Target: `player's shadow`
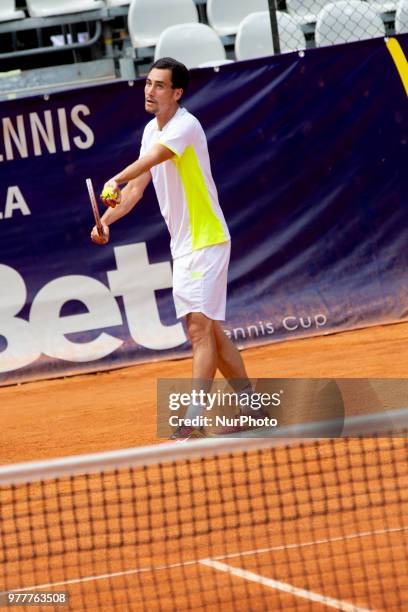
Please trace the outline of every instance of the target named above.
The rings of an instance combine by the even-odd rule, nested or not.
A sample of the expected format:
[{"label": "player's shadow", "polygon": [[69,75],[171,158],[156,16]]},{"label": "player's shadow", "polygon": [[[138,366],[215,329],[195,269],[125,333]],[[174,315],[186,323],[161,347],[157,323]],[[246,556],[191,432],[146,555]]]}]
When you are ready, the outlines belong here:
[{"label": "player's shadow", "polygon": [[259,379],[253,384],[257,393],[272,393],[271,385],[280,393],[281,401],[279,406],[267,408],[269,416],[277,419],[278,424],[275,435],[281,435],[287,437],[305,438],[310,437],[337,437],[342,435],[345,413],[345,408],[343,398],[337,382],[333,380],[307,379]]}]

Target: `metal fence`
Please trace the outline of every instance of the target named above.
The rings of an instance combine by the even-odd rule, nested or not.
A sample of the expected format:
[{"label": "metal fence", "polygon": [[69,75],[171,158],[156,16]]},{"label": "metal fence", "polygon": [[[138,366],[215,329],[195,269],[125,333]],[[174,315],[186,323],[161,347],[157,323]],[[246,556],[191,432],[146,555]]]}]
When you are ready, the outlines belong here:
[{"label": "metal fence", "polygon": [[[383,37],[408,32],[408,0],[384,1],[370,0],[268,0],[272,38],[272,53],[279,53],[292,51],[303,48],[326,46],[336,44],[349,43],[377,37]],[[248,31],[244,34],[250,37],[250,25],[248,19],[247,25]],[[265,39],[263,52],[269,45]],[[257,46],[261,51],[261,43],[258,38]],[[241,24],[241,36],[244,28],[245,24]]]}]

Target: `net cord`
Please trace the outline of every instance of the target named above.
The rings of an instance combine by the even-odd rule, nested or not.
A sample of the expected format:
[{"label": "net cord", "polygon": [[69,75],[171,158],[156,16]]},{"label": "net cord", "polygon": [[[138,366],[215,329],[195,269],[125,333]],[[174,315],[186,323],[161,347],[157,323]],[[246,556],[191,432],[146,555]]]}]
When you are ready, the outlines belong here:
[{"label": "net cord", "polygon": [[134,466],[148,465],[213,456],[217,455],[292,445],[300,442],[306,444],[330,437],[330,432],[339,425],[343,425],[342,437],[376,436],[381,437],[397,436],[405,433],[408,428],[408,408],[400,408],[380,413],[354,416],[343,419],[330,420],[284,427],[274,430],[258,429],[222,437],[197,439],[186,443],[177,443],[173,442],[106,452],[65,457],[56,459],[8,465],[0,467],[0,486],[32,482],[42,480],[128,468]]}]

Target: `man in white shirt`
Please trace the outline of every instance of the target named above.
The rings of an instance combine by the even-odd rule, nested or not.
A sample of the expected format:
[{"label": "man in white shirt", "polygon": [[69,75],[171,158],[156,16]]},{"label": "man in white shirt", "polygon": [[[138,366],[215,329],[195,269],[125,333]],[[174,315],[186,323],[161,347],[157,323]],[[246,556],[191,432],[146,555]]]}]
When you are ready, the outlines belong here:
[{"label": "man in white shirt", "polygon": [[[195,387],[208,391],[218,367],[226,379],[241,379],[243,387],[251,389],[241,354],[224,333],[218,321],[225,319],[227,276],[230,253],[230,236],[218,199],[217,191],[212,177],[206,137],[200,122],[180,105],[181,98],[188,85],[190,73],[184,65],[171,58],[163,58],[153,64],[146,79],[145,92],[145,110],[155,116],[145,127],[139,159],[111,178],[103,187],[113,195],[103,200],[109,208],[102,217],[103,237],[94,226],[90,237],[98,244],[106,244],[109,239],[109,226],[130,211],[142,197],[147,184],[153,180],[161,212],[167,224],[171,238],[170,246],[173,259],[173,294],[177,317],[186,317],[187,332],[192,345],[193,355],[192,377]],[[172,437],[182,439],[200,436],[202,432],[183,424]],[[202,414],[205,406],[190,404],[185,415],[186,419]],[[126,183],[121,191],[120,186]]]}]

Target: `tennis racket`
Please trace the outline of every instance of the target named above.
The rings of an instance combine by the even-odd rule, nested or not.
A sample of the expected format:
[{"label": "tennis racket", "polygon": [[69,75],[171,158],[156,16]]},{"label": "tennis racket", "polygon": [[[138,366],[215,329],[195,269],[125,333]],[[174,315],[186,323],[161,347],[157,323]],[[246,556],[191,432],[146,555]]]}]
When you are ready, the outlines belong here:
[{"label": "tennis racket", "polygon": [[99,235],[104,237],[104,234],[98,207],[92,182],[91,178],[87,178],[86,183],[91,204],[95,221],[96,227]]}]

